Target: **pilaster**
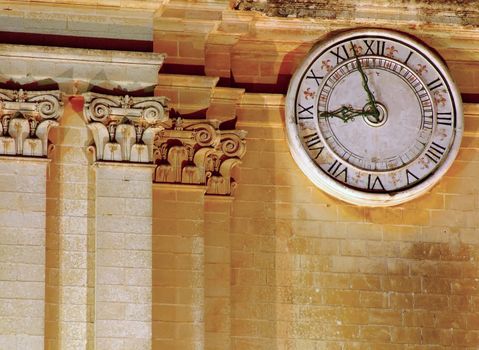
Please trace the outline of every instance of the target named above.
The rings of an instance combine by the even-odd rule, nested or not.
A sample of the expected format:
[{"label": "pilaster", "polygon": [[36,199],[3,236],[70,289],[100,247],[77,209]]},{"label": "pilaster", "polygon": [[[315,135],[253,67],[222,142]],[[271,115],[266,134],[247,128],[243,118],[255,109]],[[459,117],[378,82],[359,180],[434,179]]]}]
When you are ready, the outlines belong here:
[{"label": "pilaster", "polygon": [[205,350],[226,350],[231,349],[231,285],[232,281],[231,258],[231,239],[230,235],[231,223],[231,214],[233,197],[229,196],[205,196],[204,203],[204,213],[205,279]]},{"label": "pilaster", "polygon": [[50,128],[57,125],[63,110],[60,91],[32,91],[0,89],[0,240],[1,258],[0,267],[2,274],[0,291],[0,343],[2,347],[14,350],[19,349],[44,349],[45,335],[45,304],[46,190],[47,170],[49,162],[46,158],[50,147],[48,138]]},{"label": "pilaster", "polygon": [[96,233],[95,256],[95,300],[94,304],[95,322],[94,339],[95,349],[151,349],[152,329],[152,200],[153,144],[154,137],[161,128],[161,123],[167,119],[168,111],[166,105],[167,99],[163,97],[145,97],[115,96],[91,93],[84,93],[83,116],[92,135],[94,145],[91,149],[96,158]]},{"label": "pilaster", "polygon": [[148,164],[116,163],[96,162],[96,251],[95,336],[95,349],[100,350],[120,349],[125,350],[135,349],[144,350],[151,349],[151,337],[152,267],[152,176],[153,166]]},{"label": "pilaster", "polygon": [[205,187],[189,185],[155,184],[154,188],[153,263],[153,349],[188,350],[204,349],[205,343],[205,318],[204,289],[205,277],[204,234],[203,230],[204,220],[204,199]]},{"label": "pilaster", "polygon": [[46,195],[45,188],[47,169],[49,159],[10,157],[0,156],[0,269],[1,273],[0,292],[0,347],[5,349],[18,350],[28,349],[37,350],[43,350],[45,330],[44,324],[45,308],[45,225]]}]

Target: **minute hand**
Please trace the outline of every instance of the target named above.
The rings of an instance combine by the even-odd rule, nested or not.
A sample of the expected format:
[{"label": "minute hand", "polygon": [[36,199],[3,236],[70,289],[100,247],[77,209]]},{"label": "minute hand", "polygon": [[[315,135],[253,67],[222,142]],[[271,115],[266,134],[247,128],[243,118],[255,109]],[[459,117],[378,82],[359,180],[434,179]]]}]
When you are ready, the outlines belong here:
[{"label": "minute hand", "polygon": [[368,96],[368,101],[367,105],[368,107],[369,105],[372,110],[372,115],[378,122],[379,120],[379,111],[376,106],[376,101],[373,94],[372,93],[369,88],[368,83],[368,79],[362,68],[361,64],[355,50],[353,45],[351,43],[352,50],[354,54],[358,68],[359,73],[361,74],[362,80],[362,85]]}]

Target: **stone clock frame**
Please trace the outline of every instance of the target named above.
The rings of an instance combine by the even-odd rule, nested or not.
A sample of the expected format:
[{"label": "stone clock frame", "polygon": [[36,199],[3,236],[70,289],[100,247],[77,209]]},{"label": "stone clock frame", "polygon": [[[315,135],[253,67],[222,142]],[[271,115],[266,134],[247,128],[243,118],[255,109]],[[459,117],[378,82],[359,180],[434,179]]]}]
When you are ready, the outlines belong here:
[{"label": "stone clock frame", "polygon": [[[364,206],[388,206],[397,205],[414,199],[430,190],[444,175],[451,166],[459,150],[463,132],[463,116],[461,96],[453,81],[443,60],[429,48],[411,37],[391,30],[375,29],[357,29],[342,33],[324,41],[315,46],[297,69],[291,80],[286,99],[286,123],[288,143],[292,156],[305,175],[318,187],[333,196],[352,204]],[[368,182],[367,188],[356,187],[347,181],[340,181],[325,170],[325,167],[333,168],[334,164],[343,163],[350,167],[356,168],[344,159],[337,156],[325,140],[326,139],[319,127],[320,122],[319,95],[322,85],[334,72],[334,66],[327,72],[310,71],[316,62],[333,48],[337,49],[337,53],[344,55],[340,49],[339,44],[374,38],[374,37],[396,42],[400,45],[406,46],[428,65],[434,69],[447,91],[447,96],[452,107],[453,120],[447,146],[435,163],[426,166],[425,175],[412,177],[407,167],[413,163],[414,159],[426,156],[434,142],[435,135],[438,131],[438,107],[434,101],[431,114],[431,135],[428,142],[409,163],[404,163],[402,167],[407,178],[407,186],[395,188],[386,188],[381,184],[381,191],[376,191],[373,184],[372,190]],[[322,142],[327,152],[331,152],[335,155],[329,160],[317,160],[307,148],[301,128],[310,130],[311,126],[305,127],[297,116],[304,109],[298,108],[299,94],[306,94],[311,92],[314,97],[313,108],[309,110],[315,112],[308,118],[314,121],[317,134],[320,138],[317,142]],[[359,59],[364,60],[367,55],[355,54],[346,54],[343,61],[337,61],[336,68],[348,60],[353,68],[355,60],[359,63]],[[415,68],[407,66],[409,57],[399,58],[384,58],[389,61],[393,61],[409,70],[411,74],[415,74]],[[388,175],[392,172],[385,170],[372,169],[363,171],[369,177],[367,181],[371,181],[371,174]],[[432,90],[436,88],[428,79],[420,79],[420,74],[416,76],[427,89],[427,93],[432,97]],[[317,90],[313,91],[308,89],[304,91],[306,78],[317,83]],[[374,57],[378,58],[379,53],[373,53]],[[357,48],[351,47],[355,53]]]}]

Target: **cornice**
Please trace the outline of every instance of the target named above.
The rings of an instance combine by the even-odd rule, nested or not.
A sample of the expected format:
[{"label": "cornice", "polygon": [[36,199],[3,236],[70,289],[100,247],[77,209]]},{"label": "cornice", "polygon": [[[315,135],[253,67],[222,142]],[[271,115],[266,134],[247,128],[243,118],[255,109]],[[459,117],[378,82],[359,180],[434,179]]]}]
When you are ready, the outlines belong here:
[{"label": "cornice", "polygon": [[157,85],[157,75],[165,58],[165,54],[153,53],[131,52],[107,50],[80,49],[53,47],[35,46],[0,44],[0,82],[14,81],[21,84],[25,84],[47,80],[57,84],[63,92],[70,94],[77,94],[88,90],[92,86],[96,86],[110,90],[119,88],[127,91],[138,90]]},{"label": "cornice", "polygon": [[235,0],[232,8],[245,11],[256,11],[271,17],[281,17],[355,20],[360,18],[373,20],[387,18],[394,14],[394,19],[409,21],[420,21],[425,23],[470,25],[479,26],[479,10],[475,1],[461,1],[439,0],[432,1],[420,0],[413,2],[406,2],[398,0],[369,0],[355,1],[351,0],[335,1],[313,0]]}]

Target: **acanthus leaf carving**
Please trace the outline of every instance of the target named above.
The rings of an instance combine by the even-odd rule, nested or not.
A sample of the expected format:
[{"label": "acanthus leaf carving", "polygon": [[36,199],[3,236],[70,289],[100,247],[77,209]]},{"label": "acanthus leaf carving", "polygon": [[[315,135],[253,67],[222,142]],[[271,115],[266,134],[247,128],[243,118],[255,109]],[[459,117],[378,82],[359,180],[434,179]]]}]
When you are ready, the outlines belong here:
[{"label": "acanthus leaf carving", "polygon": [[5,155],[44,157],[48,155],[49,144],[48,141],[48,134],[51,127],[58,125],[58,121],[63,113],[63,103],[61,97],[61,92],[56,90],[50,91],[40,91],[12,90],[0,89],[0,154]]},{"label": "acanthus leaf carving", "polygon": [[161,124],[167,122],[168,118],[167,97],[144,97],[116,96],[93,93],[84,93],[84,117],[92,133],[96,149],[96,159],[107,161],[124,161],[144,163],[151,163],[153,159],[153,131],[157,132],[163,128]]},{"label": "acanthus leaf carving", "polygon": [[220,130],[220,123],[216,120],[200,119],[184,119],[177,117],[161,125],[165,128],[155,136],[154,145],[154,158],[157,165],[155,173],[155,182],[164,183],[173,183],[205,185],[207,194],[218,195],[232,195],[236,185],[231,175],[232,168],[240,163],[246,149],[245,142],[246,132],[242,130]]}]

